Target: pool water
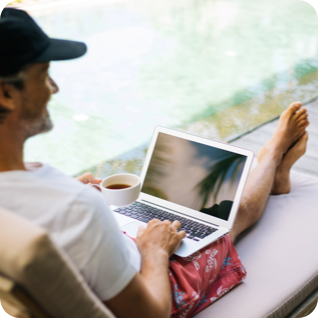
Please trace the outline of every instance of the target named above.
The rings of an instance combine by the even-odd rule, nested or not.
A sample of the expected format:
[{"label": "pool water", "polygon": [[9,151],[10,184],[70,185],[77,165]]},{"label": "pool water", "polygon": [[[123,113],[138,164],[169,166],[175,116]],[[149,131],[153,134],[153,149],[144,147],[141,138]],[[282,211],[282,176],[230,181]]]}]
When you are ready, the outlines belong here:
[{"label": "pool water", "polygon": [[90,2],[80,6],[62,6],[38,9],[30,7],[29,12],[49,35],[53,37],[84,41],[88,46],[88,54],[76,60],[51,63],[51,75],[60,87],[60,92],[49,102],[49,110],[55,124],[54,130],[49,133],[31,138],[27,143],[25,150],[26,160],[48,162],[71,176],[86,171],[92,171],[100,176],[121,171],[139,172],[148,142],[155,126],[159,125],[183,130],[217,140],[228,140],[276,116],[294,100],[308,101],[318,96],[318,21],[316,12],[309,4],[302,1],[242,0],[179,0],[171,1],[117,0],[119,1]]}]

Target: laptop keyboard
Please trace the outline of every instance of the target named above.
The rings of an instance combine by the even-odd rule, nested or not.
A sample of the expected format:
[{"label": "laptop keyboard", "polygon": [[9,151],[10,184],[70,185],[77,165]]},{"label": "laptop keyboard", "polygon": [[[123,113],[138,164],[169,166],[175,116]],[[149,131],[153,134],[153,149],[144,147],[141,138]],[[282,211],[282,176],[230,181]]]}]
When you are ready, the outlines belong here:
[{"label": "laptop keyboard", "polygon": [[172,222],[176,220],[180,221],[182,227],[178,230],[184,230],[187,234],[187,238],[197,241],[204,238],[217,230],[216,228],[180,216],[139,202],[136,202],[131,205],[127,207],[119,208],[115,209],[114,211],[121,214],[140,221],[147,223],[151,220],[156,218],[162,221],[167,220]]}]

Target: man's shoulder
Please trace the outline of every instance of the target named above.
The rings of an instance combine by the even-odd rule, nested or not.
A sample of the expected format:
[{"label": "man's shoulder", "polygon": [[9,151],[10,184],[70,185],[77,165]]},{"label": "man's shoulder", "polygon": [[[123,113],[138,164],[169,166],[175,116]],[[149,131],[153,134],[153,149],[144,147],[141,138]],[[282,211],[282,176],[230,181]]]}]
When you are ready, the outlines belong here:
[{"label": "man's shoulder", "polygon": [[[24,175],[25,176],[21,175],[21,182],[26,180],[31,182],[30,186],[39,188],[43,187],[47,193],[49,193],[54,196],[59,193],[66,196],[70,196],[77,197],[80,193],[80,195],[89,196],[93,192],[89,191],[89,187],[85,185],[81,182],[73,177],[65,174],[59,170],[47,164],[43,163],[41,166],[33,170],[31,168],[28,176]],[[30,164],[25,164],[29,167],[30,167]]]},{"label": "man's shoulder", "polygon": [[[42,220],[43,215],[51,215],[55,218],[64,215],[63,218],[73,210],[81,208],[81,210],[87,214],[95,213],[96,211],[101,209],[106,210],[108,206],[96,189],[83,184],[74,178],[66,175],[58,170],[46,164],[44,164],[32,171],[14,171],[6,173],[0,173],[0,205],[5,207],[34,220]],[[16,201],[11,200],[14,194]]]},{"label": "man's shoulder", "polygon": [[43,169],[41,169],[35,172],[35,177],[36,181],[35,184],[40,183],[44,188],[47,193],[47,199],[55,197],[61,202],[67,206],[64,207],[72,211],[75,205],[77,207],[82,206],[85,211],[89,211],[93,212],[97,209],[99,209],[101,205],[105,208],[107,205],[105,201],[102,197],[99,191],[90,186],[84,184],[78,180],[73,177],[66,175],[57,169],[48,165],[43,165]]}]

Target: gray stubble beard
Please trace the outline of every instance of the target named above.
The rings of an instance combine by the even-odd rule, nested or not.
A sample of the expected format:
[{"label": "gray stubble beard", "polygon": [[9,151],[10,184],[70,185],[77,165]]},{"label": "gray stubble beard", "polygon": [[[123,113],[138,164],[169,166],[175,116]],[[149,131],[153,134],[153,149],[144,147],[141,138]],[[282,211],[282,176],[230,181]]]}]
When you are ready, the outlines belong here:
[{"label": "gray stubble beard", "polygon": [[34,115],[30,114],[30,113],[27,109],[26,104],[27,106],[27,99],[24,95],[23,97],[22,106],[24,110],[23,114],[21,116],[21,130],[22,130],[24,134],[25,140],[36,135],[47,132],[51,131],[53,128],[53,123],[50,117],[49,111],[47,110],[45,117],[41,118],[34,118]]},{"label": "gray stubble beard", "polygon": [[25,139],[32,137],[39,134],[51,131],[53,128],[53,123],[49,115],[49,113],[46,117],[36,121],[25,121],[24,120],[22,129],[24,130]]}]

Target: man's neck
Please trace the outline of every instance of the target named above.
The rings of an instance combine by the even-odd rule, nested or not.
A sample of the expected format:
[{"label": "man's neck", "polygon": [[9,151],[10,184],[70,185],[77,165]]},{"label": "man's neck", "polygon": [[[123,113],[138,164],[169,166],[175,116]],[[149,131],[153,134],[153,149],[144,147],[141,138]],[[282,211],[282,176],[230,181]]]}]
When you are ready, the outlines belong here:
[{"label": "man's neck", "polygon": [[17,170],[26,170],[23,160],[23,148],[25,140],[19,136],[16,132],[15,134],[5,128],[0,126],[0,172],[10,171]]}]

